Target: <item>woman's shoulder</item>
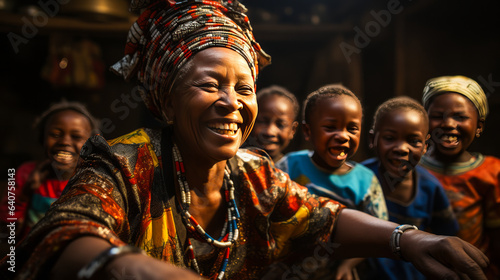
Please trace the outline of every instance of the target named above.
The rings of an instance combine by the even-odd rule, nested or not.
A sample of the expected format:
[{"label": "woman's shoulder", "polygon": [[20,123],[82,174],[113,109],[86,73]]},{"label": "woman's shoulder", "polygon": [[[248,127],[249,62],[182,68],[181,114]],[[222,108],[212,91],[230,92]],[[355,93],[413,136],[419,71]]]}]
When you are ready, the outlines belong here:
[{"label": "woman's shoulder", "polygon": [[144,128],[140,128],[129,133],[110,140],[106,141],[110,147],[119,144],[141,144],[150,143],[161,138],[161,130],[155,129]]},{"label": "woman's shoulder", "polygon": [[106,140],[102,135],[95,135],[88,140],[82,148],[80,153],[81,157],[85,158],[91,155],[106,155],[113,158],[121,157],[130,158],[134,157],[145,149],[148,153],[153,152],[157,157],[160,156],[161,146],[161,139],[162,131],[153,129],[141,128],[126,134],[110,140]]}]

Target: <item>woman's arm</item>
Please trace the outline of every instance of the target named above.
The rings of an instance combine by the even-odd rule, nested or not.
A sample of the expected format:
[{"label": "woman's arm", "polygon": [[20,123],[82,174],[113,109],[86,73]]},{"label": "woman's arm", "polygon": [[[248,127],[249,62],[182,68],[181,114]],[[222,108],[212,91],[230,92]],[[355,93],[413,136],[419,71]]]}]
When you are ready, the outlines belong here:
[{"label": "woman's arm", "polygon": [[[180,268],[145,255],[137,253],[130,253],[118,255],[96,272],[90,279],[133,279],[154,280],[158,279],[181,280],[197,280],[201,279],[199,275],[188,270]],[[77,274],[84,267],[91,262],[103,252],[113,246],[105,240],[97,237],[88,236],[78,238],[67,246],[59,257],[52,269],[51,274],[51,279],[78,279]]]},{"label": "woman's arm", "polygon": [[[417,230],[408,230],[401,236],[400,245],[403,258],[413,263],[423,274],[432,279],[460,279],[461,275],[466,275],[472,279],[486,279],[481,268],[485,268],[489,261],[483,253],[472,245],[456,237],[440,236]],[[362,257],[384,257],[395,258],[390,245],[390,237],[397,224],[381,220],[356,210],[344,209],[340,214],[337,221],[336,229],[332,241],[340,245],[335,251],[335,256],[339,258]]]}]

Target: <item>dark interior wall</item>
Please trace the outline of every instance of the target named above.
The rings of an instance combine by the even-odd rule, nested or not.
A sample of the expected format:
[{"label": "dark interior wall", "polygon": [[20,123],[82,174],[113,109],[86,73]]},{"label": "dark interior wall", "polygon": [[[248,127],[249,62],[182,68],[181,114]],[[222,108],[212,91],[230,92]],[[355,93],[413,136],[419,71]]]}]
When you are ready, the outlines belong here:
[{"label": "dark interior wall", "polygon": [[[388,5],[394,1],[331,1],[281,1],[273,2],[256,0],[246,5],[252,10],[274,11],[270,19],[255,12],[250,13],[256,37],[266,51],[273,56],[273,64],[262,71],[258,81],[258,89],[273,84],[285,86],[301,100],[310,92],[325,84],[341,83],[349,87],[361,97],[364,106],[365,120],[361,145],[355,160],[361,160],[372,155],[368,148],[366,135],[371,122],[371,117],[377,106],[389,97],[403,94],[419,99],[425,80],[438,75],[461,74],[474,78],[483,77],[489,84],[482,87],[488,91],[491,113],[487,121],[485,134],[471,147],[476,151],[500,156],[500,152],[494,142],[498,136],[500,80],[500,38],[497,2],[493,1],[478,1],[472,6],[449,1],[425,1],[399,2],[403,8],[400,13],[391,15],[389,22],[370,37],[370,42],[347,58],[340,46],[345,43],[355,46],[356,27],[363,31],[372,22],[377,22],[373,15],[388,9]],[[131,99],[134,87],[106,70],[104,88],[96,90],[87,90],[79,88],[56,88],[39,76],[49,53],[49,43],[54,34],[75,39],[87,38],[99,45],[102,52],[102,59],[107,68],[122,57],[126,32],[116,32],[105,34],[95,34],[87,32],[67,32],[63,33],[44,30],[20,48],[19,54],[14,52],[7,37],[9,30],[5,26],[0,34],[0,100],[1,130],[4,134],[0,139],[1,168],[5,169],[16,167],[25,160],[43,157],[42,149],[31,126],[33,119],[50,105],[63,97],[84,102],[97,117],[109,120],[104,136],[112,138],[141,126],[159,126],[141,103]],[[327,7],[317,12],[321,21],[314,25],[309,18],[298,12],[323,3]],[[308,147],[299,132],[289,149],[296,149]],[[284,17],[287,4],[291,5],[295,13]]]}]

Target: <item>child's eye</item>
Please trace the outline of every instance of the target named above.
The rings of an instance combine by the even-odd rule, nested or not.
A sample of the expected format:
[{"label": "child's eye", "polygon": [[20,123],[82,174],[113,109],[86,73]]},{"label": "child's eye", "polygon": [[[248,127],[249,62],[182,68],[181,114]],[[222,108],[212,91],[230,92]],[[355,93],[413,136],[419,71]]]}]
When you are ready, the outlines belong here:
[{"label": "child's eye", "polygon": [[410,145],[417,147],[420,147],[422,143],[422,141],[418,139],[412,139],[409,141]]},{"label": "child's eye", "polygon": [[458,121],[463,121],[469,119],[469,118],[468,116],[460,115],[456,115],[458,116],[454,116],[453,118]]},{"label": "child's eye", "polygon": [[60,133],[53,132],[49,132],[48,135],[49,136],[53,138],[57,138],[60,137]]},{"label": "child's eye", "polygon": [[355,134],[356,133],[359,131],[359,128],[355,126],[351,127],[350,128],[349,126],[348,131]]},{"label": "child's eye", "polygon": [[288,127],[288,123],[284,121],[278,121],[276,124],[277,127],[282,130],[287,128]]}]

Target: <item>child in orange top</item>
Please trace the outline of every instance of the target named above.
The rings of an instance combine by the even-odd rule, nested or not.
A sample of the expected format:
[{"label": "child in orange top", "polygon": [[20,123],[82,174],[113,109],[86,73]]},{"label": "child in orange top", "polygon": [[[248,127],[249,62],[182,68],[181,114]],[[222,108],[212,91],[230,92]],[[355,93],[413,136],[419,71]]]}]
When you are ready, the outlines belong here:
[{"label": "child in orange top", "polygon": [[247,146],[255,146],[264,149],[270,156],[276,162],[283,157],[283,152],[287,147],[295,135],[298,125],[297,118],[299,111],[299,104],[295,96],[291,92],[280,86],[274,85],[257,91],[257,99],[259,111],[252,131],[246,143]]},{"label": "child in orange top", "polygon": [[[46,159],[40,162],[28,162],[23,164],[15,170],[15,184],[3,198],[0,207],[0,223],[12,222],[12,218],[16,218],[17,242],[28,233],[34,224],[40,220],[53,202],[59,197],[76,167],[78,161],[81,148],[88,138],[97,132],[98,126],[97,122],[81,103],[63,101],[53,105],[41,115],[35,124],[39,131],[39,140],[43,145],[45,151]],[[9,206],[14,206],[15,210],[9,212]],[[9,201],[8,196],[16,198]]]},{"label": "child in orange top", "polygon": [[488,113],[488,105],[486,95],[478,84],[472,79],[462,76],[444,76],[432,79],[427,82],[423,92],[423,103],[429,115],[429,128],[432,142],[427,155],[423,159],[421,164],[440,180],[449,198],[460,225],[458,236],[479,248],[490,258],[491,264],[486,272],[489,279],[500,279],[499,269],[500,263],[500,159],[468,151],[467,149],[476,137],[480,137],[483,130],[486,117]]}]

